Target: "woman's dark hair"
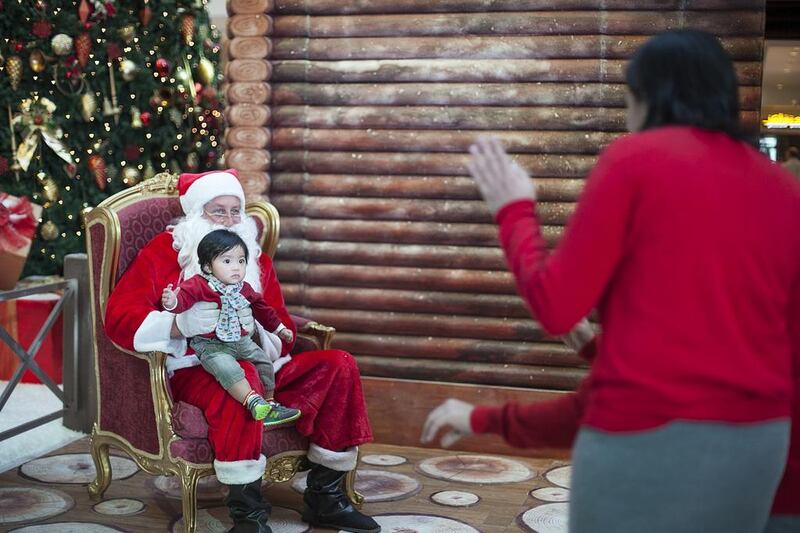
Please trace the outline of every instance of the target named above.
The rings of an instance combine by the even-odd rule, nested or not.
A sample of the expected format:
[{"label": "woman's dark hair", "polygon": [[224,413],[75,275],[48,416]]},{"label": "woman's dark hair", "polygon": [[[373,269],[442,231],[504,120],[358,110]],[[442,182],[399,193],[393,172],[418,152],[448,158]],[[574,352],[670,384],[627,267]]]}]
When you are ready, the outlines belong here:
[{"label": "woman's dark hair", "polygon": [[737,139],[745,138],[739,124],[739,112],[737,79],[732,61],[716,37],[706,32],[695,30],[679,30],[662,33],[650,39],[635,52],[626,70],[626,81],[634,98],[647,106],[647,114],[642,130],[669,125],[686,125],[724,132]]},{"label": "woman's dark hair", "polygon": [[244,252],[245,260],[249,260],[249,254],[247,246],[241,237],[235,233],[231,231],[223,229],[219,229],[210,232],[202,238],[198,245],[197,253],[200,266],[204,270],[206,266],[210,266],[213,260],[220,255],[240,245]]}]

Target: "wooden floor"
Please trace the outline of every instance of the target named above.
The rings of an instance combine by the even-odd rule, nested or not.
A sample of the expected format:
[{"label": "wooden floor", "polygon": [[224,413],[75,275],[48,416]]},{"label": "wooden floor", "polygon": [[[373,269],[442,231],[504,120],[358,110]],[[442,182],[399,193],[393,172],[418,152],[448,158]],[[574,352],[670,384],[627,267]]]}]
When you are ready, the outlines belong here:
[{"label": "wooden floor", "polygon": [[[521,526],[520,516],[533,507],[548,506],[537,511],[545,526],[537,527],[539,531],[555,532],[563,530],[563,516],[553,516],[551,510],[564,508],[563,504],[547,504],[529,495],[532,489],[550,487],[544,492],[564,500],[569,491],[556,485],[569,485],[546,472],[567,464],[563,459],[493,456],[501,466],[496,468],[491,461],[462,467],[461,474],[452,465],[471,463],[466,452],[371,444],[363,447],[359,471],[372,471],[375,479],[365,475],[364,493],[368,497],[390,497],[394,500],[365,504],[362,510],[369,515],[409,514],[395,519],[402,521],[402,530],[410,532],[479,531],[487,533],[510,531],[534,531],[529,527]],[[104,499],[124,499],[145,508],[137,514],[124,516],[98,513],[93,507],[97,504],[88,497],[85,484],[49,483],[34,480],[19,468],[0,475],[0,531],[20,530],[25,531],[125,531],[136,532],[171,531],[181,514],[180,501],[163,490],[168,478],[162,478],[160,487],[154,477],[140,470],[126,479],[114,479]],[[2,497],[2,488],[21,487],[54,489],[70,496],[74,503],[67,511],[50,518],[9,523],[14,514],[13,505],[21,505],[20,501]],[[264,493],[274,506],[299,511],[303,505],[301,495],[289,482],[264,488]],[[199,503],[201,517],[206,516],[205,531],[221,530],[208,525],[208,516],[225,517],[220,494],[214,490],[215,485],[209,489]],[[430,496],[444,490],[475,494],[481,500],[468,507],[453,507],[434,503]],[[275,533],[308,530],[295,513],[279,510],[274,516],[289,516],[289,523],[273,525]],[[88,437],[49,455],[78,454],[88,453]],[[505,475],[509,482],[471,483],[452,480],[474,477],[492,481],[495,474]],[[456,519],[462,526],[452,528],[453,523],[435,526],[427,515]],[[440,466],[444,479],[433,478],[428,463]],[[393,466],[385,465],[391,460],[386,455],[405,458],[407,462]],[[30,529],[23,526],[35,523],[39,525],[60,523],[51,527]],[[470,498],[469,494],[455,494],[456,501]],[[365,459],[384,463],[378,466],[363,463]],[[68,529],[65,522],[83,522]],[[384,527],[384,531],[399,531],[398,527]],[[411,515],[422,515],[418,522]],[[524,466],[531,470],[526,477]],[[109,526],[98,528],[90,524]],[[432,461],[445,456],[450,458]]]}]

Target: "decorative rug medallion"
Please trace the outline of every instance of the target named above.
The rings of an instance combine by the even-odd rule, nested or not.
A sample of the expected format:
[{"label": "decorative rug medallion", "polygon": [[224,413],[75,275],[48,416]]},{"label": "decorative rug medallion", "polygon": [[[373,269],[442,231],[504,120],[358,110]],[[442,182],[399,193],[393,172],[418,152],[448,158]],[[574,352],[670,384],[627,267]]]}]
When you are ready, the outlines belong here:
[{"label": "decorative rug medallion", "polygon": [[374,466],[395,466],[403,464],[407,462],[407,458],[396,455],[372,454],[374,455],[366,455],[360,459],[363,463]]},{"label": "decorative rug medallion", "polygon": [[[224,506],[197,509],[196,530],[203,533],[225,533],[234,525],[228,514],[228,508]],[[310,531],[310,526],[302,521],[300,513],[291,509],[280,507],[273,507],[268,524],[275,533],[305,533]],[[183,533],[185,530],[182,516],[172,524],[169,531],[173,533]]]},{"label": "decorative rug medallion", "polygon": [[530,491],[531,496],[541,501],[548,502],[564,502],[569,501],[570,490],[562,487],[544,487]]},{"label": "decorative rug medallion", "polygon": [[479,496],[470,492],[450,490],[435,492],[430,497],[430,499],[437,504],[450,507],[469,507],[477,504],[480,500]]},{"label": "decorative rug medallion", "polygon": [[[355,489],[364,496],[365,502],[370,503],[402,500],[411,497],[421,490],[420,482],[409,476],[395,472],[378,470],[358,469],[356,476]],[[299,493],[303,493],[307,485],[307,472],[296,475],[291,484],[292,488]]]},{"label": "decorative rug medallion", "polygon": [[381,533],[481,533],[479,530],[463,522],[454,519],[433,515],[407,514],[396,513],[398,514],[392,514],[372,516],[378,523],[381,527]]},{"label": "decorative rug medallion", "polygon": [[18,533],[98,533],[125,532],[125,530],[105,525],[93,523],[76,521],[74,522],[62,522],[27,526],[10,531]]},{"label": "decorative rug medallion", "polygon": [[[74,453],[49,456],[40,458],[28,462],[18,467],[21,476],[41,482],[46,483],[77,484],[86,484],[94,481],[96,476],[94,463],[90,454],[86,453]],[[119,480],[131,477],[139,470],[135,462],[129,458],[111,455],[110,460],[113,480]]]},{"label": "decorative rug medallion", "polygon": [[74,500],[67,494],[58,490],[47,488],[20,486],[13,487],[0,487],[0,524],[9,524],[46,519],[59,515],[71,509],[74,505]]},{"label": "decorative rug medallion", "polygon": [[101,515],[118,516],[122,516],[133,515],[142,512],[146,506],[141,500],[126,498],[116,498],[101,502],[93,506],[92,510]]},{"label": "decorative rug medallion", "polygon": [[562,466],[549,470],[545,475],[546,479],[555,485],[566,488],[570,488],[571,470],[571,466]]},{"label": "decorative rug medallion", "polygon": [[567,533],[568,507],[568,503],[547,503],[531,509],[519,515],[517,519],[519,524],[524,530],[535,533]]},{"label": "decorative rug medallion", "polygon": [[[223,500],[228,492],[228,488],[217,480],[215,475],[199,478],[197,488],[197,500]],[[148,485],[156,491],[170,498],[181,500],[182,496],[180,480],[177,476],[157,476],[148,479]]]},{"label": "decorative rug medallion", "polygon": [[470,483],[490,484],[511,483],[524,481],[534,477],[535,473],[524,464],[510,459],[494,456],[468,455],[457,455],[429,458],[417,464],[417,470],[424,475],[437,479]]}]

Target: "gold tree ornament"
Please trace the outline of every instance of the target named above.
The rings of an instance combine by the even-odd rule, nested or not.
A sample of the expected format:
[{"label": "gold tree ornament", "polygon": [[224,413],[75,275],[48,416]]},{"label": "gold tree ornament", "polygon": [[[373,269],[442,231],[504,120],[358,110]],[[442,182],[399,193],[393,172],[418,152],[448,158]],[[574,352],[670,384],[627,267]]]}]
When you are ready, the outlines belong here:
[{"label": "gold tree ornament", "polygon": [[21,80],[23,66],[21,58],[18,56],[10,56],[6,62],[5,69],[10,81],[11,86],[13,90],[17,90],[18,87]]},{"label": "gold tree ornament", "polygon": [[156,175],[155,170],[151,161],[147,161],[147,162],[144,169],[143,177],[145,180],[153,178]]},{"label": "gold tree ornament", "polygon": [[59,56],[65,56],[69,54],[72,50],[73,45],[73,41],[71,37],[65,34],[61,33],[54,36],[51,40],[51,47],[54,53]]},{"label": "gold tree ornament", "polygon": [[132,81],[135,77],[138,70],[138,67],[134,61],[127,59],[123,59],[120,63],[119,67],[122,78],[126,81]]},{"label": "gold tree ornament", "polygon": [[130,187],[136,185],[141,179],[141,175],[139,171],[134,167],[129,165],[125,167],[122,171],[122,181],[125,186]]},{"label": "gold tree ornament", "polygon": [[119,37],[126,43],[130,43],[134,38],[136,34],[134,25],[126,25],[119,29],[118,32]]},{"label": "gold tree ornament", "polygon": [[59,234],[59,230],[58,226],[51,221],[47,221],[42,225],[40,229],[40,233],[43,239],[50,241],[55,240]]},{"label": "gold tree ornament", "polygon": [[186,46],[191,46],[193,42],[195,27],[195,16],[192,14],[186,14],[181,18],[180,30],[183,41]]},{"label": "gold tree ornament", "polygon": [[20,113],[13,117],[12,121],[15,128],[22,131],[22,140],[16,151],[16,159],[23,171],[27,171],[32,159],[37,152],[41,138],[56,155],[69,164],[74,164],[70,152],[62,141],[63,133],[53,118],[53,113],[56,109],[56,105],[47,98],[37,96],[33,98],[24,99],[20,104]]},{"label": "gold tree ornament", "polygon": [[98,108],[97,100],[93,92],[87,91],[81,95],[80,101],[81,115],[86,122],[90,122],[94,120],[94,116]]},{"label": "gold tree ornament", "polygon": [[29,64],[32,71],[36,73],[40,73],[44,71],[46,67],[46,62],[44,54],[38,49],[34,49],[31,53],[29,57]]},{"label": "gold tree ornament", "polygon": [[42,188],[42,195],[47,202],[53,203],[57,201],[59,197],[60,190],[55,180],[52,177],[46,176],[39,179],[40,184]]},{"label": "gold tree ornament", "polygon": [[199,62],[197,67],[197,71],[198,77],[203,85],[210,85],[214,81],[215,75],[215,70],[214,65],[211,61],[204,57],[202,57]]},{"label": "gold tree ornament", "polygon": [[130,108],[131,119],[130,124],[133,129],[140,129],[143,125],[141,120],[141,116],[140,112],[138,108],[134,106]]}]

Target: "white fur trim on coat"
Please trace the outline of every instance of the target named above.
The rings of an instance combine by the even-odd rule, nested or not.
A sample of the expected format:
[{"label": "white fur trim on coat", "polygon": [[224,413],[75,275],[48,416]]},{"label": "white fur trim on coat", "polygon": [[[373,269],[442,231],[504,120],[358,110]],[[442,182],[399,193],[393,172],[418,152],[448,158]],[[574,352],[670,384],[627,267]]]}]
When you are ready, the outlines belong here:
[{"label": "white fur trim on coat", "polygon": [[280,358],[282,347],[282,343],[279,337],[273,333],[269,332],[257,321],[255,321],[260,339],[260,344],[270,361],[274,363],[276,361]]},{"label": "white fur trim on coat", "polygon": [[345,472],[353,470],[356,466],[358,455],[358,447],[352,447],[340,452],[335,452],[318,446],[311,442],[307,456],[311,462],[324,466],[333,470]]},{"label": "white fur trim on coat", "polygon": [[276,373],[287,363],[292,360],[292,356],[288,354],[279,358],[273,362],[273,372]]},{"label": "white fur trim on coat", "polygon": [[165,311],[152,311],[146,317],[134,334],[133,345],[135,350],[139,352],[161,351],[176,356],[183,356],[187,350],[187,342],[185,338],[175,338],[171,337],[172,328],[175,318],[175,314]]},{"label": "white fur trim on coat", "polygon": [[227,485],[240,485],[247,484],[262,478],[265,472],[266,462],[266,457],[261,454],[257,460],[221,461],[215,459],[213,463],[216,476],[220,483]]}]

